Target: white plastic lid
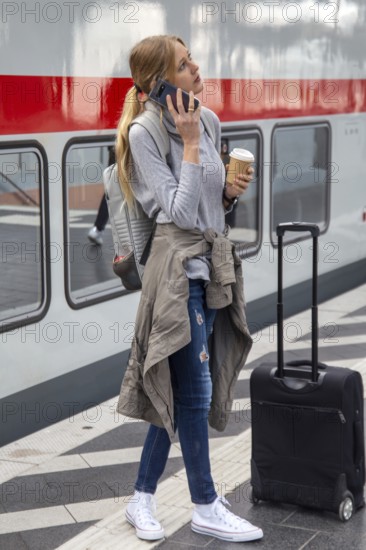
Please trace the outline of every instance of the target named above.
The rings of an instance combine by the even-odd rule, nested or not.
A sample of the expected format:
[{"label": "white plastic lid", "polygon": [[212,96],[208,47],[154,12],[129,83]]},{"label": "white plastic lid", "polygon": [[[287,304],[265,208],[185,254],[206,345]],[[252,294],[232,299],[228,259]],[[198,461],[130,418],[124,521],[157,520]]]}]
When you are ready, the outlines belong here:
[{"label": "white plastic lid", "polygon": [[254,162],[254,156],[250,151],[243,149],[239,148],[235,148],[230,152],[229,156],[241,161],[248,162]]}]

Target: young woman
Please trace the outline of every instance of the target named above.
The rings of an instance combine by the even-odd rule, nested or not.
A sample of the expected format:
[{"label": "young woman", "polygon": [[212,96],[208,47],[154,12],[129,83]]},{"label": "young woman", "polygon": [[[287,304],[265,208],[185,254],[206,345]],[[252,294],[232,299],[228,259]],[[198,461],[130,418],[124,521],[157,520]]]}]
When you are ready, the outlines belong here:
[{"label": "young woman", "polygon": [[[126,518],[135,527],[137,536],[148,541],[164,537],[163,528],[153,515],[154,493],[167,461],[171,442],[178,431],[192,501],[195,505],[191,526],[194,531],[226,540],[247,541],[262,538],[262,530],[230,512],[224,505],[227,501],[217,495],[211,475],[208,442],[208,424],[222,431],[228,421],[232,400],[232,388],[249,352],[252,343],[245,320],[241,262],[227,236],[225,213],[231,210],[232,202],[244,192],[252,178],[252,172],[235,178],[234,185],[225,186],[225,170],[220,157],[220,127],[218,118],[213,112],[203,108],[215,135],[213,142],[201,120],[201,105],[194,111],[194,97],[204,89],[198,66],[182,40],[176,36],[163,35],[145,38],[133,48],[130,57],[131,74],[135,84],[128,92],[119,125],[116,148],[119,179],[124,193],[131,205],[135,197],[149,216],[157,215],[157,226],[150,255],[145,268],[142,291],[135,326],[135,336],[118,403],[118,413],[148,420],[150,425],[142,453],[134,494],[127,507]],[[152,136],[143,126],[130,122],[143,111],[155,112],[169,137],[171,151],[167,159],[162,159]],[[147,97],[159,76],[177,86],[177,111],[173,106],[171,98],[167,97],[168,108],[160,107]],[[182,89],[190,94],[189,107],[185,112],[182,101]]]}]

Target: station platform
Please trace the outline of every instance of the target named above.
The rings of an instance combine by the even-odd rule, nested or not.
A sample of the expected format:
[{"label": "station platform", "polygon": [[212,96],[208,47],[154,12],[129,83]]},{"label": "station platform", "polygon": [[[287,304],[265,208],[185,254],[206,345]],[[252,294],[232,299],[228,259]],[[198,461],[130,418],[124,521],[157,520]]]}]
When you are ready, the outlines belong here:
[{"label": "station platform", "polygon": [[[165,529],[166,539],[147,543],[136,538],[134,528],[125,521],[124,512],[132,489],[148,424],[118,415],[115,411],[117,397],[5,446],[0,449],[0,548],[6,550],[103,550],[160,548],[164,550],[191,549],[227,550],[238,546],[276,550],[343,550],[347,548],[362,550],[366,549],[366,508],[357,511],[348,522],[342,523],[336,514],[286,505],[261,502],[255,505],[249,501],[251,441],[249,380],[252,371],[261,362],[276,362],[276,327],[272,324],[253,334],[254,345],[245,368],[241,371],[235,392],[235,399],[227,428],[223,434],[210,429],[210,442],[212,471],[218,494],[226,497],[232,505],[231,510],[262,528],[264,532],[263,540],[250,543],[231,543],[193,533],[189,527],[193,506],[190,500],[182,456],[178,440],[173,444],[166,470],[157,491],[157,517]],[[347,367],[361,371],[366,389],[366,284],[319,305],[319,360],[330,365]],[[310,357],[310,313],[303,312],[285,320],[285,360]]]}]

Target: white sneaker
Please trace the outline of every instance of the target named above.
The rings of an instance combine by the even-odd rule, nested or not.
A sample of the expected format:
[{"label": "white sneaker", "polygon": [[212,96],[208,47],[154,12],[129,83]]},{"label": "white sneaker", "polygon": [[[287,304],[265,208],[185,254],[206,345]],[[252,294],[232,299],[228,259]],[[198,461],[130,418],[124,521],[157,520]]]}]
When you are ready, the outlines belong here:
[{"label": "white sneaker", "polygon": [[102,237],[103,231],[99,231],[96,226],[94,226],[89,230],[88,235],[89,240],[95,244],[100,245],[104,244],[103,243],[103,239]]},{"label": "white sneaker", "polygon": [[135,527],[137,537],[144,540],[157,540],[164,537],[164,531],[160,523],[153,516],[152,511],[156,512],[155,500],[152,494],[135,491],[134,495],[129,502],[126,511],[126,520]]},{"label": "white sneaker", "polygon": [[225,541],[241,542],[257,540],[263,538],[263,530],[253,525],[244,519],[237,516],[228,510],[223,503],[230,505],[228,501],[222,497],[218,497],[211,505],[198,506],[194,509],[191,525],[191,529],[195,532],[202,534],[209,535]]}]

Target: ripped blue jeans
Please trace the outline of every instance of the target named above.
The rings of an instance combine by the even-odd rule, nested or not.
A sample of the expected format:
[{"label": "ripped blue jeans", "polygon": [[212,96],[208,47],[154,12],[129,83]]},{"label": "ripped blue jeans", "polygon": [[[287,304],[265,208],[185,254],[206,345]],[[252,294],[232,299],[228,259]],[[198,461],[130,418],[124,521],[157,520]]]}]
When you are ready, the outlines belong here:
[{"label": "ripped blue jeans", "polygon": [[[192,502],[196,504],[208,504],[214,501],[217,496],[211,475],[209,455],[208,432],[208,416],[212,395],[212,384],[209,368],[207,339],[212,331],[216,310],[207,308],[205,298],[204,281],[200,279],[193,280],[189,279],[189,293],[188,308],[191,330],[191,342],[187,345],[169,357],[169,362],[174,400],[175,429],[178,429],[178,433],[187,475]],[[158,481],[164,471],[168,458],[171,443],[167,431],[163,428],[150,425],[142,452],[138,475],[135,485],[136,490],[154,494],[156,490]]]}]

